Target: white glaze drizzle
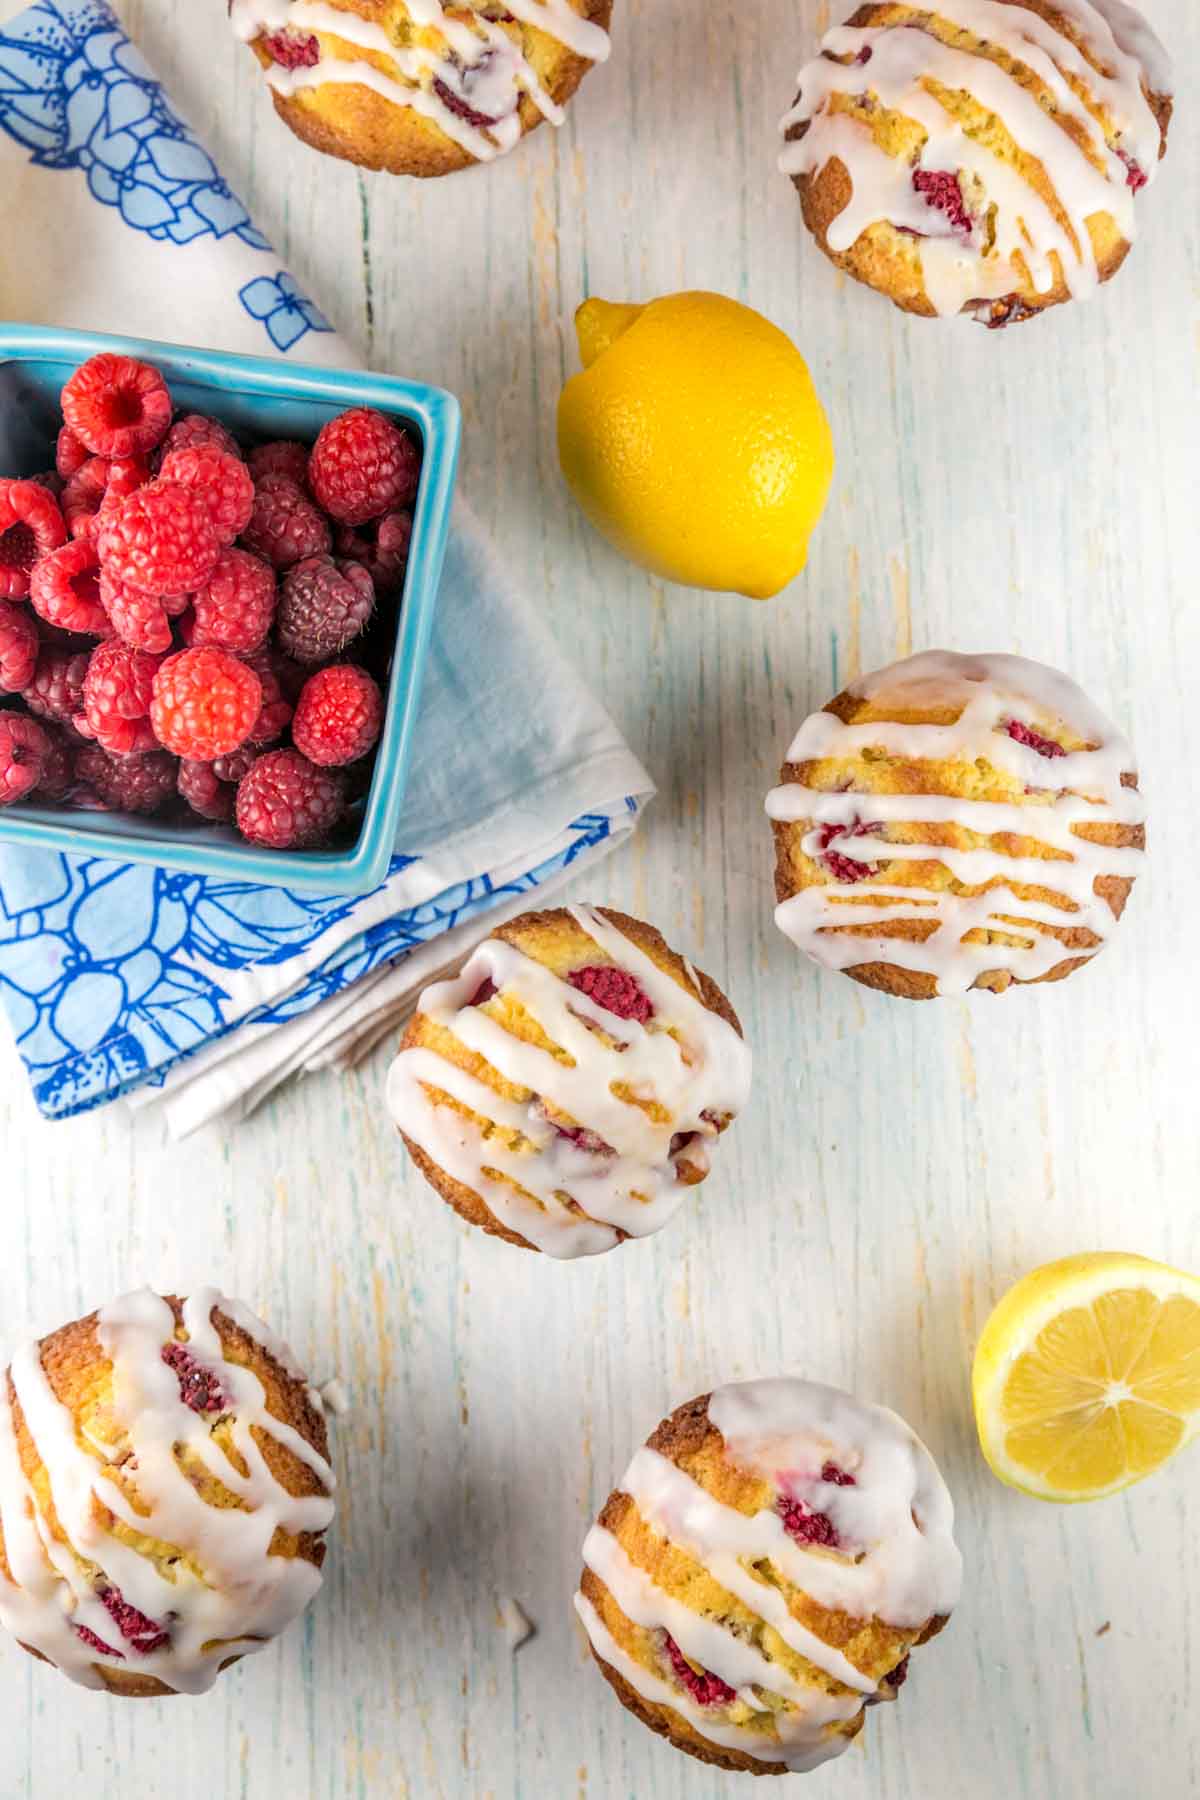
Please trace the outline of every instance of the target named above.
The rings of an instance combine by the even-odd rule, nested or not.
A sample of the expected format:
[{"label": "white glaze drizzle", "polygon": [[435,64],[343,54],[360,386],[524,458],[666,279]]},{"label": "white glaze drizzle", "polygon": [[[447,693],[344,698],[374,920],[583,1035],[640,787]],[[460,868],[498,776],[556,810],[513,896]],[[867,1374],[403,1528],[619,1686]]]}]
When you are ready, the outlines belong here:
[{"label": "white glaze drizzle", "polygon": [[[111,1444],[79,1439],[73,1416],[50,1387],[36,1342],[17,1352],[8,1371],[29,1434],[46,1473],[65,1544],[52,1535],[20,1466],[7,1381],[0,1377],[0,1523],[13,1583],[0,1578],[0,1619],[20,1642],[39,1651],[79,1685],[102,1688],[96,1664],[158,1679],[175,1692],[200,1693],[211,1686],[224,1660],[259,1650],[307,1605],[321,1584],[320,1572],[304,1559],[268,1554],[275,1531],[322,1533],[332,1520],[334,1476],[327,1462],[297,1431],[268,1412],[262,1384],[250,1368],[225,1360],[211,1314],[218,1308],[291,1374],[300,1375],[290,1351],[245,1307],[206,1287],[183,1303],[186,1350],[218,1382],[224,1401],[220,1415],[198,1414],[185,1404],[176,1371],[162,1360],[162,1349],[175,1342],[175,1319],[167,1303],[147,1288],[122,1297],[97,1314],[97,1337],[113,1368],[111,1411],[131,1458],[139,1509],[104,1471]],[[268,1434],[314,1472],[325,1493],[294,1498],[275,1480],[253,1435],[254,1428]],[[169,1635],[166,1644],[146,1654],[127,1641],[98,1595],[108,1585]],[[218,1507],[205,1502],[175,1459],[179,1446],[197,1458],[216,1480],[242,1500],[243,1508]],[[181,1552],[169,1574],[105,1527],[98,1506],[135,1531]],[[209,1435],[214,1416],[222,1417],[247,1471],[243,1476]],[[111,1658],[77,1635],[80,1626],[121,1654]]]},{"label": "white glaze drizzle", "polygon": [[[800,848],[816,860],[826,851],[868,865],[910,861],[939,862],[965,885],[995,884],[976,896],[893,884],[870,875],[850,884],[836,878],[802,889],[776,907],[776,924],[800,948],[827,968],[843,970],[878,960],[936,978],[938,994],[966,992],[984,971],[1007,970],[1022,981],[1035,980],[1069,957],[1094,955],[1115,928],[1114,914],[1094,886],[1099,877],[1136,878],[1145,865],[1143,850],[1103,846],[1078,835],[1077,825],[1142,825],[1144,801],[1120,779],[1136,767],[1129,743],[1066,675],[1019,657],[929,652],[908,659],[853,684],[852,694],[899,705],[958,704],[963,708],[953,725],[845,724],[832,713],[820,711],[805,721],[786,754],[789,764],[856,755],[871,747],[905,758],[983,760],[1047,799],[1026,805],[973,801],[951,796],[823,792],[792,781],[770,791],[765,810],[775,822],[811,822]],[[928,844],[886,843],[862,828],[895,824],[954,824],[980,835],[1016,834],[1062,853],[1054,858],[1019,858],[987,846],[963,850]],[[1050,759],[1007,735],[1010,720],[1052,736],[1056,722],[1093,747]],[[937,929],[922,942],[837,930],[900,920],[937,920]],[[1042,925],[1086,929],[1101,941],[1090,949],[1069,949]],[[1058,905],[1018,898],[1013,885],[1035,885],[1062,898]],[[963,941],[971,931],[992,929],[1024,941],[1008,944]],[[847,832],[822,845],[822,827],[844,826]]]},{"label": "white glaze drizzle", "polygon": [[[576,1606],[594,1647],[644,1698],[673,1708],[714,1743],[797,1770],[811,1769],[844,1749],[849,1739],[829,1727],[856,1717],[879,1683],[793,1617],[781,1590],[754,1573],[754,1564],[768,1559],[783,1578],[827,1609],[917,1633],[935,1617],[950,1614],[960,1594],[961,1558],[953,1539],[953,1504],[926,1447],[896,1415],[819,1384],[782,1378],[727,1386],[709,1400],[708,1420],[721,1433],[730,1460],[768,1480],[779,1494],[827,1516],[838,1534],[838,1550],[794,1542],[774,1509],[748,1515],[718,1501],[669,1458],[646,1446],[637,1452],[620,1484],[649,1528],[683,1550],[811,1664],[853,1691],[838,1696],[797,1679],[717,1621],[701,1617],[662,1589],[603,1526],[595,1525],[584,1542],[584,1560],[633,1624],[669,1634],[686,1657],[736,1690],[734,1703],[706,1707],[620,1649],[587,1597],[576,1595]],[[855,1484],[842,1486],[822,1478],[830,1461]],[[764,1692],[788,1703],[783,1711],[765,1703]]]},{"label": "white glaze drizzle", "polygon": [[[1064,0],[1060,8],[1108,72],[1095,70],[1076,44],[1035,12],[997,0],[929,0],[929,11],[1008,53],[1043,83],[1060,115],[1081,126],[1093,157],[1089,157],[1032,93],[990,58],[953,48],[926,31],[910,26],[837,27],[825,35],[819,56],[800,72],[800,97],[781,123],[784,132],[807,123],[805,135],[786,144],[779,165],[789,175],[814,174],[836,156],[851,176],[851,199],[826,230],[829,249],[843,254],[870,225],[885,221],[917,236],[926,293],[937,314],[951,316],[1024,287],[1019,257],[1037,294],[1053,289],[1056,262],[1073,297],[1087,297],[1100,281],[1086,219],[1102,211],[1111,214],[1128,243],[1136,237],[1136,218],[1128,164],[1106,142],[1103,130],[1072,89],[1066,76],[1080,79],[1111,121],[1119,145],[1150,183],[1157,173],[1162,134],[1142,87],[1169,92],[1170,62],[1148,24],[1119,0]],[[922,170],[971,176],[984,190],[971,234],[965,235],[913,188],[911,162],[880,150],[867,123],[829,108],[832,95],[865,96],[918,122],[928,134],[917,164]],[[966,91],[1004,122],[1018,146],[1041,163],[1069,224],[1065,225],[1015,168],[970,136],[925,85],[928,81]],[[980,222],[993,207],[993,238],[985,253]]]},{"label": "white glaze drizzle", "polygon": [[[688,1188],[676,1166],[685,1162],[707,1173],[709,1148],[719,1134],[712,1118],[738,1113],[749,1095],[751,1056],[740,1035],[593,908],[573,907],[570,917],[615,964],[634,976],[654,1009],[648,1026],[618,1018],[519,949],[499,938],[489,938],[475,951],[458,977],[425,989],[417,1010],[450,1031],[512,1084],[533,1091],[534,1101],[513,1103],[430,1049],[416,1046],[400,1051],[388,1074],[387,1099],[393,1121],[443,1170],[481,1197],[499,1220],[556,1259],[608,1251],[618,1242],[617,1229],[639,1238],[658,1230],[672,1217]],[[574,1063],[568,1067],[544,1049],[512,1035],[471,1001],[487,979],[522,1005]],[[536,1148],[533,1154],[506,1149],[497,1139],[483,1140],[477,1122],[430,1098],[426,1088],[434,1087],[493,1123],[521,1133]],[[567,1115],[616,1152],[610,1156],[583,1148],[556,1132],[545,1116],[542,1102]],[[667,1110],[661,1122],[611,1090],[618,1083]],[[671,1156],[671,1140],[677,1133],[696,1133],[696,1139]],[[586,1218],[562,1204],[561,1194],[569,1193]],[[591,1026],[615,1040],[610,1048]]]},{"label": "white glaze drizzle", "polygon": [[[528,94],[548,121],[559,126],[566,115],[542,86],[532,65],[498,23],[477,15],[471,24],[448,16],[442,0],[407,0],[412,23],[439,31],[449,51],[421,44],[407,48],[396,45],[381,24],[323,0],[233,0],[230,15],[235,34],[245,43],[283,30],[305,35],[327,34],[389,59],[396,71],[394,75],[367,61],[334,56],[323,47],[318,63],[289,69],[275,62],[267,69],[268,84],[283,97],[332,83],[363,85],[397,106],[411,108],[438,125],[452,140],[477,160],[490,161],[513,148],[523,134],[517,104],[522,93]],[[505,0],[506,8],[517,20],[535,27],[593,62],[606,61],[611,47],[607,31],[580,16],[563,0]],[[460,116],[437,92],[433,84],[440,82],[479,115],[496,121],[483,128]],[[470,77],[470,91],[464,91],[464,78]]]}]

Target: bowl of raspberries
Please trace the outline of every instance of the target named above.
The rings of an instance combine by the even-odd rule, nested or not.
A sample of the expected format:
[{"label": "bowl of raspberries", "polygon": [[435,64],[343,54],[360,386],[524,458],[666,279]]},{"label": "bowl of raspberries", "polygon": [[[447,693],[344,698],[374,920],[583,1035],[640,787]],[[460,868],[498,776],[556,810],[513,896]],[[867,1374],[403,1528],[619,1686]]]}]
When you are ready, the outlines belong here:
[{"label": "bowl of raspberries", "polygon": [[393,854],[445,546],[458,452],[459,406],[447,392],[398,379],[33,327],[0,325],[0,844],[7,840],[66,853],[147,861],[207,876],[339,894],[363,893],[383,880]]}]

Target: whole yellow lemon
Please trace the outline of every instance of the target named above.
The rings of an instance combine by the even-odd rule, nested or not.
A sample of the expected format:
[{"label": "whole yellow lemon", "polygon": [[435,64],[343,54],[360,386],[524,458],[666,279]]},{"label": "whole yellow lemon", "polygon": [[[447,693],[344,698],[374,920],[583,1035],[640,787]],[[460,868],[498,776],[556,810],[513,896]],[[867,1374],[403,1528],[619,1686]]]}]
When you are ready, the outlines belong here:
[{"label": "whole yellow lemon", "polygon": [[558,410],[559,455],[565,479],[591,523],[629,559],[672,582],[764,599],[781,591],[805,566],[810,536],[824,509],[832,477],[833,449],[828,422],[804,360],[790,339],[760,314],[730,299],[708,292],[687,292],[639,305],[619,305],[592,298],[579,307],[575,320],[584,370],[565,384]]}]

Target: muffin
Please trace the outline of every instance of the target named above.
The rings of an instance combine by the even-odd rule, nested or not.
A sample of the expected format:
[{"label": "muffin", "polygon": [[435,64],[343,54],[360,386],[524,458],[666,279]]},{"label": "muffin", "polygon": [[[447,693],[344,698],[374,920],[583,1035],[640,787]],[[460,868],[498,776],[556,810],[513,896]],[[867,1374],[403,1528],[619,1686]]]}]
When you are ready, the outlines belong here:
[{"label": "muffin", "polygon": [[512,1244],[563,1259],[598,1253],[665,1226],[689,1188],[706,1178],[713,1144],[748,1098],[750,1061],[737,1018],[716,983],[675,952],[651,926],[615,911],[581,906],[526,914],[498,927],[473,954],[458,977],[425,989],[388,1077],[388,1106],[414,1162],[438,1192],[463,1218]]},{"label": "muffin", "polygon": [[1152,181],[1165,148],[1171,105],[1171,63],[1147,22],[1128,5],[1100,0],[932,0],[929,6],[873,0],[824,37],[819,56],[801,71],[799,95],[782,124],[786,144],[779,164],[798,189],[806,225],[833,262],[907,311],[928,317],[966,313],[994,328],[1025,319],[1067,299],[1087,297],[1120,268],[1134,238],[1137,194]]},{"label": "muffin", "polygon": [[266,73],[276,110],[297,136],[316,149],[372,169],[424,177],[441,176],[503,155],[544,119],[561,125],[565,106],[592,64],[608,58],[611,0],[357,0],[229,0],[235,35],[251,45]]},{"label": "muffin", "polygon": [[623,1704],[649,1727],[692,1756],[731,1771],[773,1775],[810,1770],[843,1752],[863,1727],[866,1707],[896,1697],[908,1673],[910,1652],[940,1631],[960,1595],[961,1558],[952,1536],[954,1505],[927,1449],[896,1414],[817,1383],[781,1378],[726,1386],[676,1409],[639,1451],[584,1542],[584,1572],[575,1603],[599,1667]]},{"label": "muffin", "polygon": [[854,683],[801,726],[766,808],[775,830],[777,925],[807,955],[872,987],[911,999],[1061,979],[1090,960],[1109,938],[1144,861],[1144,817],[1131,748],[1069,677],[1020,657],[929,652],[898,663]]},{"label": "muffin", "polygon": [[208,1288],[184,1300],[142,1289],[19,1350],[0,1385],[0,1619],[25,1649],[81,1685],[133,1698],[206,1691],[223,1668],[263,1646],[305,1607],[319,1589],[334,1486],[321,1403],[286,1349],[244,1306]]}]

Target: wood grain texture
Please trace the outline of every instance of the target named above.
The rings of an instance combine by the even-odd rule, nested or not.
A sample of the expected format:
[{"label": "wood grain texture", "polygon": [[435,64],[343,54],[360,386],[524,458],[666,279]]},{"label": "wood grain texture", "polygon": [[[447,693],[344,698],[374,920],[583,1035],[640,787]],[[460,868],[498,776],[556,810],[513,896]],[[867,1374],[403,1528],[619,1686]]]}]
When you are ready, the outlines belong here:
[{"label": "wood grain texture", "polygon": [[[1190,0],[1147,0],[1182,77],[1171,155],[1144,207],[1144,239],[1107,293],[1004,335],[910,320],[838,277],[804,238],[790,185],[774,172],[774,128],[829,7],[800,0],[620,0],[614,61],[586,81],[562,133],[542,130],[502,166],[427,186],[359,175],[303,150],[276,121],[251,59],[228,39],[221,0],[125,0],[124,14],[284,256],[377,366],[445,383],[465,405],[463,488],[662,786],[638,839],[592,885],[591,897],[646,916],[727,986],[757,1053],[757,1088],[711,1179],[658,1238],[563,1268],[469,1233],[405,1166],[382,1118],[384,1054],[355,1076],[289,1090],[244,1128],[174,1148],[115,1111],[54,1128],[38,1122],[7,1044],[0,1065],[6,1242],[0,1297],[6,1347],[143,1280],[179,1290],[211,1278],[258,1306],[320,1376],[340,1372],[354,1403],[336,1438],[343,1497],[324,1591],[304,1623],[201,1699],[125,1706],[66,1686],[7,1644],[0,1647],[0,1794],[46,1800],[83,1792],[176,1800],[494,1795],[497,1800],[699,1800],[733,1790],[628,1720],[589,1665],[569,1607],[583,1531],[634,1447],[672,1406],[720,1380],[789,1368],[850,1386],[908,1415],[943,1463],[960,1508],[968,1587],[951,1629],[918,1658],[900,1706],[872,1716],[860,1745],[803,1791],[845,1800],[1123,1800],[1200,1792],[1200,1722],[1195,1711],[1200,1452],[1123,1498],[1074,1511],[1042,1506],[999,1487],[977,1453],[969,1411],[969,1352],[993,1298],[1030,1265],[1079,1248],[1125,1247],[1200,1269],[1194,1035],[1200,992],[1196,934],[1200,515],[1200,242],[1196,193],[1200,15]],[[929,646],[1016,650],[1068,669],[1132,733],[1151,810],[1151,867],[1102,961],[1059,987],[911,1008],[804,965],[771,925],[771,842],[760,804],[797,721],[857,671]],[[666,589],[625,566],[591,533],[560,486],[553,445],[554,399],[574,363],[570,315],[585,293],[636,298],[702,285],[751,301],[798,338],[828,404],[840,458],[835,490],[805,578],[766,606]],[[539,1630],[514,1658],[501,1621],[515,1597]]]}]

